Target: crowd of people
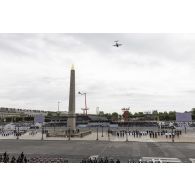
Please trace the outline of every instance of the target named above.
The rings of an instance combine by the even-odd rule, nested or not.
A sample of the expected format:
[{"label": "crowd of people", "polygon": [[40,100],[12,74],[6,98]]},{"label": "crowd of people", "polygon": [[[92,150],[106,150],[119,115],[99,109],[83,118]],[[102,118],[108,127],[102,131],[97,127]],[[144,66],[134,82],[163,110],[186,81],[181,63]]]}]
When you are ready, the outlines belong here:
[{"label": "crowd of people", "polygon": [[[4,154],[0,154],[0,163],[69,163],[69,159],[68,161],[67,158],[59,156],[41,155],[35,155],[34,157],[30,156],[27,157],[23,152],[18,155],[14,156],[15,155],[10,155],[6,152],[2,153]],[[144,157],[140,158],[132,158],[126,161],[124,158],[122,162],[135,163],[153,163],[172,162],[180,162],[179,159],[176,160],[172,158],[163,158],[155,157],[157,158],[151,157]],[[121,163],[121,159],[120,161],[119,158],[113,159],[113,157],[111,158],[95,155],[87,158],[83,158],[80,162],[81,163]]]},{"label": "crowd of people", "polygon": [[33,136],[37,134],[39,132],[36,130],[31,130],[30,132],[29,130],[29,135],[33,135]]},{"label": "crowd of people", "polygon": [[173,136],[175,137],[176,135],[179,139],[179,137],[182,133],[182,131],[180,130],[173,130],[173,132],[169,132],[168,130],[156,131],[152,131],[146,130],[148,131],[132,130],[134,131],[126,130],[122,130],[120,131],[111,131],[111,133],[113,136],[117,136],[119,139],[119,137],[132,136],[135,138],[141,138],[143,136],[149,136],[151,138],[157,138],[161,136],[165,136],[167,138],[171,138]]},{"label": "crowd of people", "polygon": [[[1,130],[0,132],[0,136],[6,137],[10,136],[14,136],[19,137],[26,133],[25,131],[10,130]],[[37,130],[35,131],[29,131],[29,135],[35,135],[39,132]]]},{"label": "crowd of people", "polygon": [[175,121],[174,126],[179,127],[195,127],[195,123],[193,122],[176,122]]},{"label": "crowd of people", "polygon": [[27,163],[28,161],[27,157],[25,156],[23,152],[16,158],[17,157],[13,156],[12,157],[8,154],[6,152],[2,154],[0,154],[0,163]]},{"label": "crowd of people", "polygon": [[4,136],[9,136],[14,135],[14,132],[12,131],[7,131],[1,130],[0,133],[1,136],[6,137]]},{"label": "crowd of people", "polygon": [[0,163],[68,163],[68,160],[66,158],[58,157],[46,157],[42,156],[28,157],[26,155],[25,156],[23,152],[17,156],[18,155],[12,155],[12,156],[10,155],[6,152],[2,153],[4,154],[0,154]]},{"label": "crowd of people", "polygon": [[120,160],[118,159],[116,160],[112,159],[108,159],[108,157],[105,157],[105,159],[103,158],[97,158],[91,159],[93,158],[82,159],[81,163],[120,163]]},{"label": "crowd of people", "polygon": [[[6,152],[2,153],[4,154],[0,154],[0,163],[68,163],[68,160],[66,158],[58,157],[48,157],[40,156],[28,158],[27,157],[23,152],[16,157],[17,156],[12,155],[12,156],[10,155]],[[93,158],[82,159],[81,163],[120,163],[120,160],[118,159],[115,160],[111,158],[110,160],[108,157],[103,158],[103,157],[99,158]]]},{"label": "crowd of people", "polygon": [[158,123],[155,121],[153,122],[149,121],[151,122],[145,121],[130,121],[126,122],[125,123],[123,122],[119,123],[119,127],[158,127]]},{"label": "crowd of people", "polygon": [[29,163],[68,163],[68,160],[66,158],[60,157],[51,157],[37,156],[38,157],[33,157],[29,159]]}]

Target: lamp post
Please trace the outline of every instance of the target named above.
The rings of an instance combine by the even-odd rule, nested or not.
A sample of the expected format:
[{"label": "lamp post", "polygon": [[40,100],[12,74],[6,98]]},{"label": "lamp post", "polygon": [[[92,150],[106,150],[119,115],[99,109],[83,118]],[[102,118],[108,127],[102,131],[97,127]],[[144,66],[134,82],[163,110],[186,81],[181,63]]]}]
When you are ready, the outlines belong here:
[{"label": "lamp post", "polygon": [[2,131],[3,123],[2,124],[3,119],[2,121],[2,117],[1,115],[1,119],[0,123],[1,127],[1,131]]},{"label": "lamp post", "polygon": [[59,100],[58,102],[58,115],[59,113],[59,107],[61,102]]},{"label": "lamp post", "polygon": [[68,139],[70,142],[70,135],[71,137],[70,132],[70,127],[68,130],[69,135],[69,139]]},{"label": "lamp post", "polygon": [[17,127],[17,141],[19,138],[19,124]]},{"label": "lamp post", "polygon": [[55,122],[53,123],[54,131],[55,133]]},{"label": "lamp post", "polygon": [[87,109],[88,111],[87,105],[86,94],[88,93],[84,92],[86,93],[83,93],[79,91],[78,94],[86,96],[85,97],[85,106],[86,107],[82,108],[84,114],[87,115]]},{"label": "lamp post", "polygon": [[184,123],[185,135],[186,133],[186,125]]},{"label": "lamp post", "polygon": [[98,129],[99,125],[98,123],[97,130],[97,136],[96,140],[100,140],[98,138]]},{"label": "lamp post", "polygon": [[4,118],[3,123],[2,130],[4,130],[4,127],[6,123],[6,118]]},{"label": "lamp post", "polygon": [[44,128],[43,124],[42,126],[42,135],[41,140],[43,141]]},{"label": "lamp post", "polygon": [[110,125],[108,128],[108,141],[110,141],[110,133],[109,135],[110,131]]},{"label": "lamp post", "polygon": [[173,127],[171,127],[172,133],[172,142],[174,142],[174,138],[173,131]]},{"label": "lamp post", "polygon": [[126,142],[128,142],[128,135],[127,130],[125,131],[126,135]]},{"label": "lamp post", "polygon": [[[17,133],[16,126],[15,124],[14,136],[17,136]],[[3,132],[3,129],[2,130]]]}]

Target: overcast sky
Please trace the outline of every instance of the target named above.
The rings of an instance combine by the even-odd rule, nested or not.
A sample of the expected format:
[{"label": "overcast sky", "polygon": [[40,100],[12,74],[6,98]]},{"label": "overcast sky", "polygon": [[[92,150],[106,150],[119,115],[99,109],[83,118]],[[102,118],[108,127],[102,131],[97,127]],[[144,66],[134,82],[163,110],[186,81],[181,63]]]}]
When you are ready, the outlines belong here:
[{"label": "overcast sky", "polygon": [[[75,64],[76,78],[76,91],[87,92],[87,102],[89,109],[89,113],[96,113],[96,106],[105,112],[112,112],[116,111],[121,113],[121,108],[129,106],[132,112],[157,110],[159,111],[172,110],[181,112],[195,107],[195,34],[0,34],[0,107],[10,107],[49,110],[57,111],[57,102],[61,100],[60,110],[68,110],[69,85],[71,64]],[[84,97],[80,95],[76,94],[76,111],[81,113],[81,108],[84,104]],[[123,44],[120,48],[112,47],[114,40],[118,40]]]}]

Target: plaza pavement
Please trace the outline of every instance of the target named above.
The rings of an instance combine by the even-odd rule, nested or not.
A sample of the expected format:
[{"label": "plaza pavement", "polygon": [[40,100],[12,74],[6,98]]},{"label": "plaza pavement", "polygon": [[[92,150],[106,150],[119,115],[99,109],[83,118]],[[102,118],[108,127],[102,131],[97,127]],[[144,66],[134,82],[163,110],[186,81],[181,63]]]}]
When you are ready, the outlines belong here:
[{"label": "plaza pavement", "polygon": [[[109,137],[107,132],[104,132],[103,134],[103,138],[101,132],[99,132],[98,136],[98,140],[103,141],[123,142],[124,142],[127,140],[130,142],[135,142],[133,141],[140,142],[172,142],[172,139],[170,138],[166,138],[166,136],[165,135],[159,136],[156,138],[150,138],[150,136],[148,135],[143,136],[139,137],[135,137],[131,135],[126,138],[126,134],[124,137],[120,137],[109,135]],[[195,144],[195,131],[190,131],[192,132],[185,133],[183,132],[179,137],[175,136],[174,141],[175,142],[185,142],[183,143],[190,142],[188,143],[194,142]],[[19,137],[19,139],[24,140],[40,140],[42,139],[42,135],[39,131],[37,134],[33,135],[29,135],[29,133],[27,133]],[[96,132],[92,132],[92,134],[87,135],[82,138],[78,137],[74,137],[70,139],[72,140],[78,140],[95,141],[97,138],[97,134]],[[43,136],[44,141],[45,140],[68,140],[68,138],[66,137],[46,137],[45,133]],[[15,140],[16,138],[16,136],[12,135],[8,136],[4,136],[0,135],[0,140],[9,140],[7,139]]]},{"label": "plaza pavement", "polygon": [[103,138],[101,130],[99,132],[97,141],[97,133],[94,129],[91,134],[82,138],[71,138],[70,142],[67,137],[46,137],[44,133],[43,139],[45,140],[41,140],[42,136],[41,131],[34,135],[30,135],[27,133],[19,137],[19,140],[16,140],[16,136],[11,135],[9,136],[0,136],[0,153],[7,152],[11,154],[18,154],[23,151],[28,156],[35,156],[39,155],[47,157],[54,157],[61,156],[65,158],[71,162],[81,162],[82,158],[87,158],[92,155],[98,155],[104,157],[106,156],[110,158],[119,159],[123,162],[126,162],[130,159],[138,159],[144,157],[158,157],[177,158],[184,162],[190,162],[190,158],[195,159],[195,131],[193,130],[186,133],[183,131],[181,136],[178,137],[176,136],[173,144],[171,138],[168,138],[164,135],[157,138],[150,138],[149,135],[138,137],[128,136],[128,143],[126,140],[126,136],[122,137],[112,136],[111,134],[109,137],[107,131],[103,132]]}]

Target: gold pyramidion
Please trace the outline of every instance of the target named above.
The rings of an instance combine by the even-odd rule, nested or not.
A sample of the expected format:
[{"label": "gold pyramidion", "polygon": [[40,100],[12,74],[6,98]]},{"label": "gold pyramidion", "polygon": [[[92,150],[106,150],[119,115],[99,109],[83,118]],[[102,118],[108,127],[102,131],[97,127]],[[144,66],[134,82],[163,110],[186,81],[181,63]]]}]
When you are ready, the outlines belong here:
[{"label": "gold pyramidion", "polygon": [[71,70],[74,70],[74,65],[72,63]]}]

